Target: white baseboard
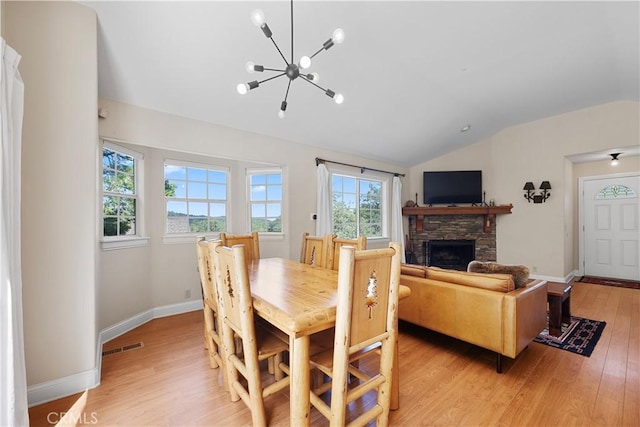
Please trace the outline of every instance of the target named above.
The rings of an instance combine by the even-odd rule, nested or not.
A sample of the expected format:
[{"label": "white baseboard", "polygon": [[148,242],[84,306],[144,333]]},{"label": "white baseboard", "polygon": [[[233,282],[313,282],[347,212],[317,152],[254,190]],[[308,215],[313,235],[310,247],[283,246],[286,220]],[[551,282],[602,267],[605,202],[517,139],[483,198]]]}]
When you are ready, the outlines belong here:
[{"label": "white baseboard", "polygon": [[98,335],[95,367],[96,368],[46,382],[29,386],[27,391],[28,403],[29,407],[34,406],[97,387],[100,383],[103,344],[154,319],[198,310],[202,309],[202,301],[195,300],[182,303],[153,308],[102,330]]},{"label": "white baseboard", "polygon": [[82,392],[95,387],[99,384],[99,378],[96,384],[96,379],[99,375],[97,368],[85,371],[61,378],[34,385],[28,387],[27,394],[29,407],[51,401],[63,397]]},{"label": "white baseboard", "polygon": [[153,319],[158,318],[200,310],[203,308],[203,304],[202,300],[195,300],[182,303],[170,305],[159,307],[153,308]]}]

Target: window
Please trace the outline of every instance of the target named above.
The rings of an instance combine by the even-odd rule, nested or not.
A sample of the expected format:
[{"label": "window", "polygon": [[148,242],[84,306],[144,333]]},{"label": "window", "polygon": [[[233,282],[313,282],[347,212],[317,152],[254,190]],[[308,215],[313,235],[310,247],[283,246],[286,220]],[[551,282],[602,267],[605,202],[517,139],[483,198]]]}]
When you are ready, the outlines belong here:
[{"label": "window", "polygon": [[140,213],[140,199],[138,177],[141,168],[142,154],[109,143],[105,141],[103,146],[102,161],[103,168],[102,179],[103,196],[102,200],[103,220],[103,235],[107,240],[117,238],[136,236],[140,235],[139,219]]},{"label": "window", "polygon": [[604,199],[627,198],[636,198],[636,193],[632,188],[622,185],[615,184],[606,187],[602,189],[596,194],[595,199]]},{"label": "window", "polygon": [[373,178],[358,178],[347,175],[332,173],[331,177],[332,195],[333,231],[340,238],[354,238],[359,236],[374,237],[383,237],[383,189],[385,183],[381,180]]},{"label": "window", "polygon": [[251,231],[278,233],[282,233],[283,182],[281,169],[272,169],[268,170],[247,170],[248,179],[251,223]]},{"label": "window", "polygon": [[222,232],[226,231],[227,219],[227,202],[228,170],[223,168],[216,168],[206,165],[202,165],[166,160],[164,168],[164,178],[166,209],[166,234]]}]

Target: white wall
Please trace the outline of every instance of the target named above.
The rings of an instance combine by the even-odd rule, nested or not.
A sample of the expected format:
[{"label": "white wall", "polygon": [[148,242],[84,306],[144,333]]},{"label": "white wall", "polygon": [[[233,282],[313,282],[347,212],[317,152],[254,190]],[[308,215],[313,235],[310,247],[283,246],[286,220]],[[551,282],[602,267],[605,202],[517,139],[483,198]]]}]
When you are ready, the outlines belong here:
[{"label": "white wall", "polygon": [[75,376],[79,382],[89,385],[95,376],[97,330],[95,303],[97,224],[97,192],[95,179],[97,168],[97,29],[95,12],[74,2],[3,2],[3,31],[9,44],[23,56],[19,67],[25,86],[25,101],[22,150],[22,258],[25,349],[28,386],[43,384],[65,377]]},{"label": "white wall", "polygon": [[[487,192],[487,199],[494,198],[498,204],[514,204],[513,213],[509,215],[499,215],[497,221],[497,262],[524,264],[533,269],[533,275],[561,280],[574,272],[575,228],[574,211],[576,195],[571,163],[565,159],[570,155],[600,151],[616,147],[627,147],[639,144],[640,115],[638,102],[620,101],[581,110],[507,128],[495,135],[468,147],[410,168],[410,193],[422,193],[421,173],[426,170],[461,169],[482,169],[484,185]],[[532,181],[537,188],[542,180],[549,180],[552,186],[551,197],[543,204],[528,203],[523,197],[522,187],[526,181]]]},{"label": "white wall", "polygon": [[[100,107],[109,110],[108,118],[99,121],[101,137],[123,143],[145,153],[145,178],[148,201],[146,216],[149,241],[148,247],[101,252],[100,261],[102,268],[99,287],[99,326],[103,329],[151,308],[200,300],[199,280],[196,269],[195,242],[170,244],[163,241],[164,225],[164,194],[157,189],[163,189],[163,162],[165,158],[206,162],[230,167],[232,172],[232,203],[231,232],[243,233],[248,231],[246,209],[245,168],[260,165],[274,165],[283,167],[284,171],[289,218],[283,222],[285,238],[261,238],[261,253],[262,257],[279,256],[298,259],[302,232],[315,232],[315,222],[310,219],[310,214],[315,212],[316,198],[316,157],[402,173],[407,170],[397,166],[316,148],[149,110],[100,98]],[[131,276],[123,284],[121,271],[114,268],[123,262]],[[191,289],[191,299],[185,299],[183,292]],[[124,303],[121,298],[128,295],[133,296]]]}]

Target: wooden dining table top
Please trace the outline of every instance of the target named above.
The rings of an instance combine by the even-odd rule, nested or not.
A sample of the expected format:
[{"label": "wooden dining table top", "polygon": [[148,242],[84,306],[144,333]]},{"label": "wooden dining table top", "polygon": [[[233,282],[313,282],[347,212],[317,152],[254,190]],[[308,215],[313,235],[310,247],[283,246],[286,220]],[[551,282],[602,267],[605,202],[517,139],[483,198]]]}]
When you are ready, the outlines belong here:
[{"label": "wooden dining table top", "polygon": [[[253,262],[249,267],[249,273],[251,285],[251,292],[254,299],[254,310],[262,317],[269,320],[275,326],[293,336],[308,335],[334,326],[336,317],[338,271],[309,265],[285,258],[264,258]],[[411,291],[408,287],[400,285],[399,299],[409,296]]]}]

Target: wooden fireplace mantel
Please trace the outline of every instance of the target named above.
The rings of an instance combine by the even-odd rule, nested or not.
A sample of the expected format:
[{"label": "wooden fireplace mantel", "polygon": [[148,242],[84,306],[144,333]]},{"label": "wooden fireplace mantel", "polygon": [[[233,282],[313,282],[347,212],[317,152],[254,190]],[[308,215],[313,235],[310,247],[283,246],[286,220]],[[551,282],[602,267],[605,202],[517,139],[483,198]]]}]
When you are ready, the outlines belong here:
[{"label": "wooden fireplace mantel", "polygon": [[402,211],[404,216],[412,216],[417,217],[416,228],[416,232],[422,232],[424,216],[429,215],[484,215],[484,232],[488,233],[491,232],[491,224],[495,219],[495,215],[500,214],[511,214],[512,204],[507,205],[491,206],[456,206],[450,207],[446,206],[424,207],[403,207]]}]

